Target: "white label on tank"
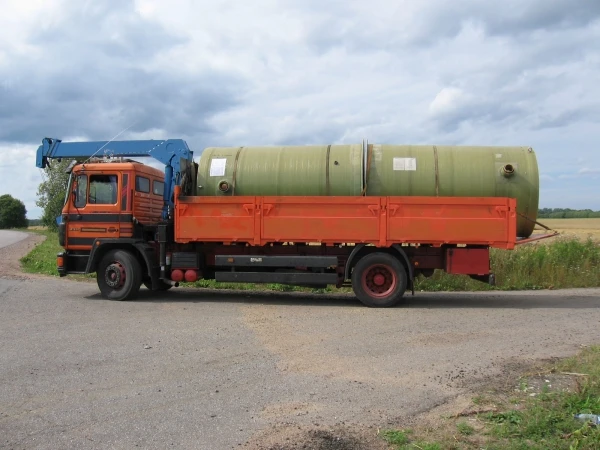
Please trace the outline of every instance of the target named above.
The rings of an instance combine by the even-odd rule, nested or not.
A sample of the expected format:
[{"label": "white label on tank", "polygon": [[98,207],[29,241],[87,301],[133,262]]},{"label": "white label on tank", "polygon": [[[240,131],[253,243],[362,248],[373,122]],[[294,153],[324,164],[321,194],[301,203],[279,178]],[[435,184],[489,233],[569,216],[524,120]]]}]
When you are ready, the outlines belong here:
[{"label": "white label on tank", "polygon": [[211,160],[211,162],[209,176],[213,177],[214,176],[223,176],[225,175],[226,163],[227,160],[224,158],[216,158]]},{"label": "white label on tank", "polygon": [[401,158],[393,157],[393,171],[416,171],[416,158]]},{"label": "white label on tank", "polygon": [[496,154],[495,155],[496,159],[498,159],[502,158],[502,154],[498,153]]}]

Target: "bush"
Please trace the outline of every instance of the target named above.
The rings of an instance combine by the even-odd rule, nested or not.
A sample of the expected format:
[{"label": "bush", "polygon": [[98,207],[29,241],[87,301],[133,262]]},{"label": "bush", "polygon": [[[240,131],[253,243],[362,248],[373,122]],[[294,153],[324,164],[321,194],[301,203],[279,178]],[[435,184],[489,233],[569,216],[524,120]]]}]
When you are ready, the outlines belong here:
[{"label": "bush", "polygon": [[0,196],[0,229],[19,228],[24,228],[28,226],[28,222],[26,216],[26,209],[24,203],[8,194]]}]

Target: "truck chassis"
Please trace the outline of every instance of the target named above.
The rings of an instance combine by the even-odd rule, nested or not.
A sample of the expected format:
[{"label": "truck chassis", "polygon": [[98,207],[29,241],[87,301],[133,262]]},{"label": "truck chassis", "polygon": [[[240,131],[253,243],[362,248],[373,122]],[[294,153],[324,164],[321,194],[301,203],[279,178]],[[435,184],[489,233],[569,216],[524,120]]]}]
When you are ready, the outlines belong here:
[{"label": "truck chassis", "polygon": [[419,275],[430,276],[436,268],[455,274],[465,274],[482,281],[493,282],[489,264],[489,247],[510,249],[515,246],[516,204],[514,199],[498,198],[362,197],[230,197],[220,198],[183,196],[176,186],[174,216],[171,221],[159,223],[153,233],[143,232],[142,236],[153,235],[154,239],[95,239],[90,251],[64,252],[58,255],[58,271],[62,276],[72,273],[96,273],[100,291],[105,298],[124,300],[135,298],[142,283],[152,290],[163,291],[182,282],[193,282],[202,278],[225,282],[256,283],[275,283],[319,287],[330,285],[352,287],[358,299],[369,307],[389,307],[400,303],[407,288],[414,292],[414,278]]}]

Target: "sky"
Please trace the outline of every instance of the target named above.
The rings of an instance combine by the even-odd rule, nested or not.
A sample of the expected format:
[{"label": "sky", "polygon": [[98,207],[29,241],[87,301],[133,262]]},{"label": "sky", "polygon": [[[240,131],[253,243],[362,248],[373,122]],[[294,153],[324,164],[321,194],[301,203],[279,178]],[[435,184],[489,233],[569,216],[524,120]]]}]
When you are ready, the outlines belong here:
[{"label": "sky", "polygon": [[367,0],[254,0],[250,2],[210,0],[3,0],[0,30],[0,195],[8,193],[24,201],[31,219],[42,215],[34,200],[43,175],[35,165],[35,152],[44,137],[74,140],[146,139],[183,138],[198,156],[204,147],[215,146],[358,143],[367,138],[371,143],[461,145],[525,145],[535,149],[540,171],[540,207],[600,208],[600,0],[505,0],[499,3],[480,0]]}]

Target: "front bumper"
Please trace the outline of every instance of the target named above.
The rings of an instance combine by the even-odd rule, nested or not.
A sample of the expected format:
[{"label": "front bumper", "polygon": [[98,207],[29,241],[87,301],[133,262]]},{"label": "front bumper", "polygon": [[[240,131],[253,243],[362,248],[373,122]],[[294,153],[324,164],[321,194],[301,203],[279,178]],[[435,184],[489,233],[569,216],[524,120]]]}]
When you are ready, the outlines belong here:
[{"label": "front bumper", "polygon": [[89,254],[72,254],[67,251],[57,253],[56,265],[57,263],[57,270],[60,277],[66,276],[70,274],[84,274],[88,272],[86,271],[89,258]]}]

